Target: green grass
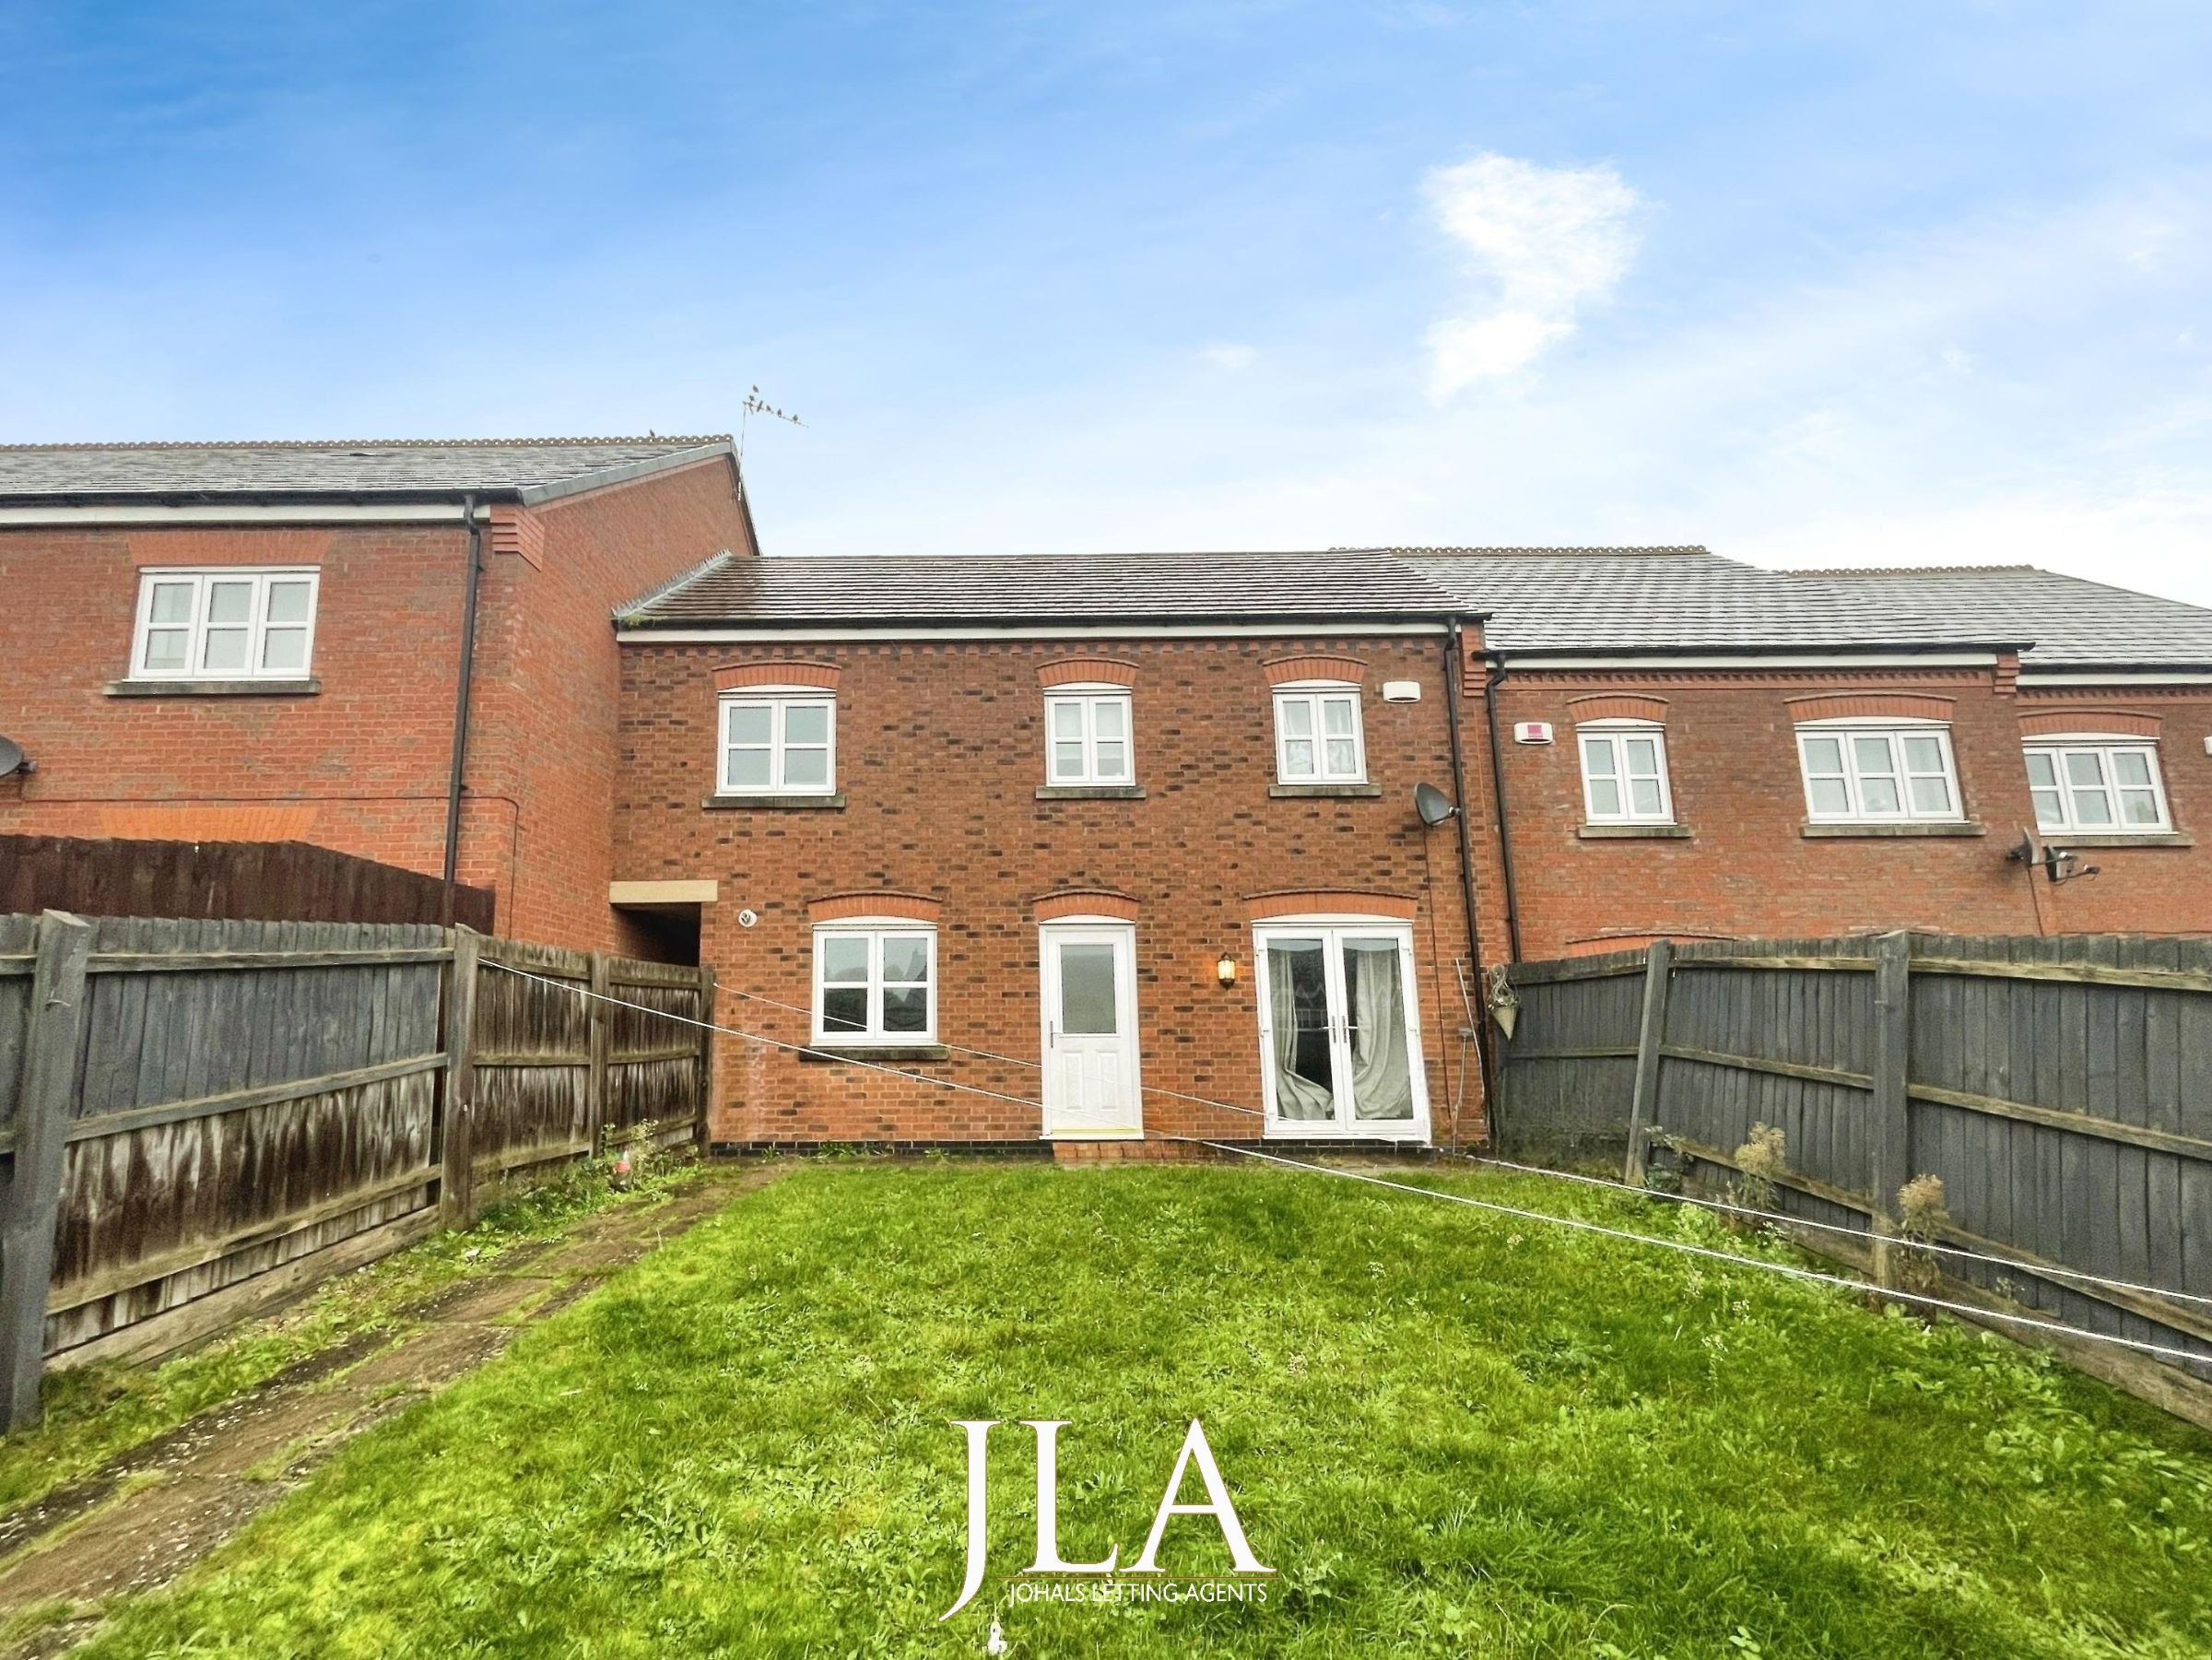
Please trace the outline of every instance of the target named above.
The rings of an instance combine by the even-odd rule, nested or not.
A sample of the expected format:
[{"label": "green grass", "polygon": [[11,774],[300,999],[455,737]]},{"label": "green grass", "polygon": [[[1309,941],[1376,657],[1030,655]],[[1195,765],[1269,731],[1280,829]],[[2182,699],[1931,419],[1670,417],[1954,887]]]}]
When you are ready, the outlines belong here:
[{"label": "green grass", "polygon": [[441,1232],[375,1264],[329,1279],[307,1298],[273,1315],[249,1321],[206,1346],[157,1367],[108,1363],[48,1375],[41,1388],[42,1422],[32,1430],[0,1440],[0,1513],[18,1509],[155,1440],[195,1416],[258,1387],[303,1360],[349,1339],[406,1324],[404,1310],[460,1278],[482,1272],[519,1246],[559,1236],[580,1219],[611,1204],[650,1198],[674,1178],[674,1171],[656,1175],[619,1195],[611,1188],[606,1169],[594,1164],[527,1192],[489,1212],[467,1233]]},{"label": "green grass", "polygon": [[[1322,1177],[1249,1168],[892,1167],[821,1164],[738,1201],[571,1310],[523,1336],[506,1359],[359,1441],[169,1596],[125,1607],[89,1651],[96,1655],[977,1655],[995,1611],[1016,1654],[1920,1656],[2206,1654],[2212,1642],[2212,1442],[2167,1419],[1994,1339],[1873,1313],[1846,1294]],[[1185,1424],[1202,1418],[1256,1551],[1277,1572],[1266,1606],[1016,1607],[1007,1587],[1035,1542],[1029,1418],[1063,1418],[1063,1548],[1071,1560],[1138,1551]],[[965,1462],[956,1418],[1009,1420],[993,1440],[994,1578],[968,1611],[939,1626],[960,1581]],[[1706,1218],[1522,1178],[1453,1176],[1457,1189],[1714,1240]],[[1210,1521],[1173,1522],[1162,1562],[1181,1577],[1229,1567]]]}]

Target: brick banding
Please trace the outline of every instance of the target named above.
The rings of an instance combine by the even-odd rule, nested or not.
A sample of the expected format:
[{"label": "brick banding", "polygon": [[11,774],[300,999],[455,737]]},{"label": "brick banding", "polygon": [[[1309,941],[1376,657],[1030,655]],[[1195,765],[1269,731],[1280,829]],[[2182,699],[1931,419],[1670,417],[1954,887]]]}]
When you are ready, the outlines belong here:
[{"label": "brick banding", "polygon": [[1417,902],[1412,897],[1376,891],[1347,890],[1280,890],[1247,896],[1245,902],[1249,921],[1257,922],[1281,917],[1312,914],[1367,915],[1410,921],[1417,915]]},{"label": "brick banding", "polygon": [[1067,889],[1037,898],[1031,902],[1035,921],[1043,923],[1077,915],[1103,915],[1135,923],[1138,916],[1140,903],[1133,897],[1112,889]]},{"label": "brick banding", "polygon": [[1272,660],[1264,665],[1270,687],[1301,681],[1334,681],[1362,684],[1367,675],[1367,665],[1361,660],[1346,656],[1307,654]]},{"label": "brick banding", "polygon": [[2106,708],[2071,708],[2021,715],[2020,728],[2024,737],[2072,733],[2128,736],[2156,740],[2161,734],[2161,718],[2147,713]]},{"label": "brick banding", "polygon": [[779,661],[754,661],[718,666],[713,672],[716,690],[723,691],[773,685],[791,685],[834,691],[838,687],[841,671],[838,665],[812,661],[782,660]]},{"label": "brick banding", "polygon": [[1666,719],[1668,704],[1666,700],[1655,697],[1609,693],[1586,695],[1567,700],[1571,720],[1578,724],[1605,720],[1640,720],[1664,724]]},{"label": "brick banding", "polygon": [[1038,665],[1037,674],[1039,687],[1047,689],[1072,684],[1104,684],[1133,688],[1136,677],[1136,668],[1133,663],[1103,658],[1082,657],[1063,659]]},{"label": "brick banding", "polygon": [[1797,723],[1846,718],[1913,719],[1950,722],[1956,701],[1952,698],[1915,693],[1854,692],[1810,695],[1785,700],[1793,720]]},{"label": "brick banding", "polygon": [[939,921],[944,902],[935,897],[899,890],[875,890],[829,895],[808,901],[807,912],[810,922],[821,923],[864,916],[886,916],[931,923]]}]

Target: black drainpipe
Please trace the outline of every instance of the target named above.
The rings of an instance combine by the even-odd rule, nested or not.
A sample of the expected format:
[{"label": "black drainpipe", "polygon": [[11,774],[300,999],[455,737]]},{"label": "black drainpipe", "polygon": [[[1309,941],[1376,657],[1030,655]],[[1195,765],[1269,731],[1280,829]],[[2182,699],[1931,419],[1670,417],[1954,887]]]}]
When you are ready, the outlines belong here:
[{"label": "black drainpipe", "polygon": [[462,630],[449,778],[442,878],[441,925],[450,928],[453,924],[461,812],[481,567],[481,531],[477,522],[476,499],[472,493],[465,497],[464,507],[468,554],[462,618]]},{"label": "black drainpipe", "polygon": [[1501,665],[1489,675],[1486,689],[1486,715],[1489,740],[1493,791],[1500,842],[1509,948],[1512,962],[1522,960],[1522,948],[1518,922],[1518,912],[1497,712],[1497,689],[1506,674]]},{"label": "black drainpipe", "polygon": [[1483,980],[1466,783],[1462,736],[1460,702],[1465,691],[1461,668],[1463,628],[1458,618],[1450,621],[1444,668],[1448,730],[1454,799],[1460,805],[1457,818],[1460,870],[1468,940],[1471,977],[1477,1006],[1475,1019],[1480,1023]]}]

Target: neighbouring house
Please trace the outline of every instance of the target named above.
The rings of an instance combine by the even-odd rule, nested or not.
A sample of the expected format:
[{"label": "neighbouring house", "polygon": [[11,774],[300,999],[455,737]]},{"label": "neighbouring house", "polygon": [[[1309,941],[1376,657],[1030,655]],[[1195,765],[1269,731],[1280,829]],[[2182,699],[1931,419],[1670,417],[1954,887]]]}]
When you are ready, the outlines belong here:
[{"label": "neighbouring house", "polygon": [[754,1036],[721,1046],[716,1139],[725,1144],[1082,1142],[1194,1137],[1371,1144],[1472,1141],[1485,1126],[1476,1011],[1481,971],[1500,961],[1683,938],[1922,927],[1959,932],[2212,931],[2212,886],[2192,832],[2212,803],[2212,612],[2033,571],[1775,573],[1688,549],[1384,549],[1074,558],[715,559],[624,608],[617,874],[630,889],[696,912],[725,1018]]},{"label": "neighbouring house", "polygon": [[[32,763],[0,779],[0,833],[193,842],[302,842],[433,875],[495,889],[498,929],[522,937],[653,956],[688,956],[692,944],[659,912],[609,907],[618,655],[608,619],[613,606],[725,548],[750,555],[756,546],[735,455],[728,437],[540,441],[10,446],[0,449],[0,729]],[[465,721],[455,720],[465,654],[469,661]]]}]

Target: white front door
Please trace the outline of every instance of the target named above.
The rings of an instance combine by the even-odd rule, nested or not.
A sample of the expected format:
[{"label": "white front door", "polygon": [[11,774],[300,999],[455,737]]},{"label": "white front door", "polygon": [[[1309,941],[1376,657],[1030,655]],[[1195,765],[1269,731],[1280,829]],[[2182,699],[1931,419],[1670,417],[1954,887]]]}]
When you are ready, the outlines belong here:
[{"label": "white front door", "polygon": [[1411,928],[1404,924],[1329,919],[1308,924],[1273,923],[1254,930],[1265,1100],[1265,1135],[1293,1138],[1338,1136],[1426,1141],[1429,1119],[1414,988]]},{"label": "white front door", "polygon": [[1134,927],[1123,923],[1046,924],[1041,927],[1043,1020],[1044,1131],[1051,1136],[1135,1136],[1142,1135],[1134,967]]}]

